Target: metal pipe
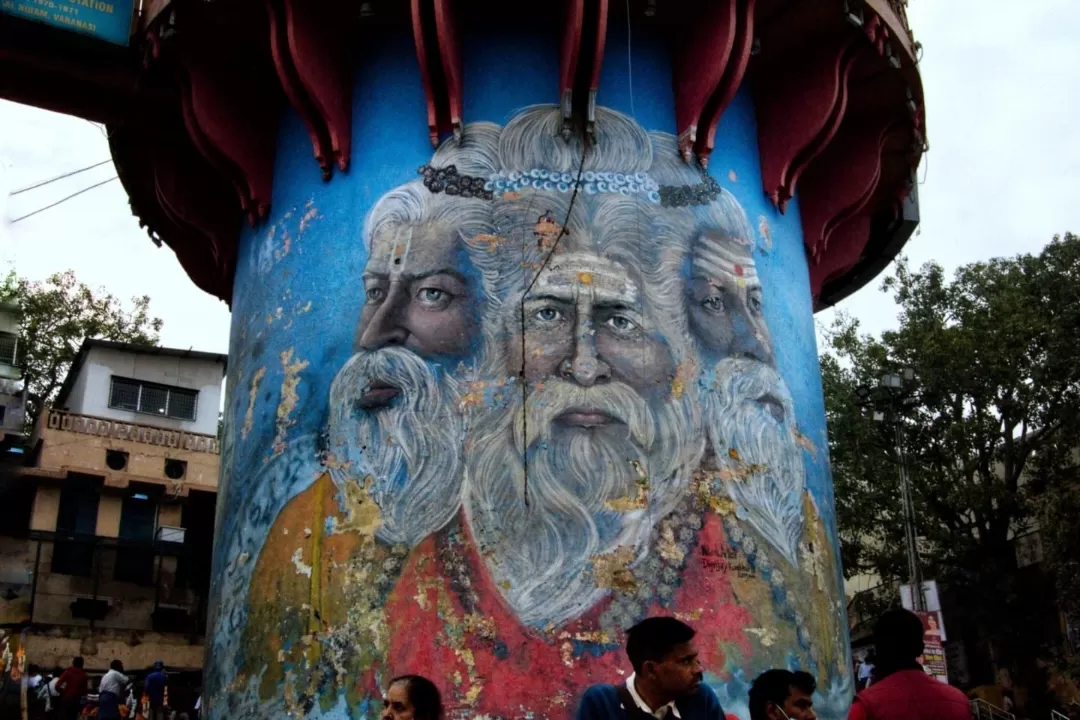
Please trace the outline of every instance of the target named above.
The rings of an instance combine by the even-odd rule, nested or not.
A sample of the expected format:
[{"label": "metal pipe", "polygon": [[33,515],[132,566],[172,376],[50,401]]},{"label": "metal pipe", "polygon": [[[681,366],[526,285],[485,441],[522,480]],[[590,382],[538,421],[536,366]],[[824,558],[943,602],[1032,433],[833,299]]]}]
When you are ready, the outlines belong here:
[{"label": "metal pipe", "polygon": [[36,551],[34,569],[29,607],[29,623],[33,623],[40,568],[42,542],[39,538],[36,542]]},{"label": "metal pipe", "polygon": [[92,608],[89,621],[89,627],[92,631],[95,625],[97,608],[97,604],[100,581],[101,569],[100,545],[96,537],[92,543],[92,563],[93,573]]},{"label": "metal pipe", "polygon": [[925,603],[923,595],[921,573],[919,565],[917,542],[917,535],[915,527],[915,512],[909,476],[906,465],[906,457],[904,452],[901,425],[898,420],[894,418],[894,434],[899,468],[905,531],[905,539],[909,576],[912,589],[913,605],[916,611],[925,611]]}]

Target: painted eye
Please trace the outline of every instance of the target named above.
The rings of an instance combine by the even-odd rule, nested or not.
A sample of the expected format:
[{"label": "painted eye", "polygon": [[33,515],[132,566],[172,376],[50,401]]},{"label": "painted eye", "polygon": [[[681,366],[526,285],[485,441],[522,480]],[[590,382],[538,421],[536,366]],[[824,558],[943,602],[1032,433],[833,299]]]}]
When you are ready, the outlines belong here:
[{"label": "painted eye", "polygon": [[760,314],[762,311],[762,302],[760,297],[756,295],[751,295],[748,299],[748,304],[750,309],[755,313]]},{"label": "painted eye", "polygon": [[446,291],[436,288],[421,288],[417,295],[418,299],[424,302],[433,304],[438,303],[447,297],[448,293]]},{"label": "painted eye", "polygon": [[536,319],[546,322],[553,322],[562,319],[562,313],[558,309],[551,307],[544,307],[535,312]]},{"label": "painted eye", "polygon": [[705,298],[701,301],[701,306],[707,310],[714,313],[721,313],[724,309],[724,303],[723,298],[719,295],[712,295]]},{"label": "painted eye", "polygon": [[638,327],[633,321],[626,317],[621,315],[613,315],[606,320],[606,324],[618,332],[626,333],[634,330]]},{"label": "painted eye", "polygon": [[382,288],[375,287],[367,290],[366,293],[366,298],[369,303],[378,303],[385,299],[386,295],[386,291]]}]

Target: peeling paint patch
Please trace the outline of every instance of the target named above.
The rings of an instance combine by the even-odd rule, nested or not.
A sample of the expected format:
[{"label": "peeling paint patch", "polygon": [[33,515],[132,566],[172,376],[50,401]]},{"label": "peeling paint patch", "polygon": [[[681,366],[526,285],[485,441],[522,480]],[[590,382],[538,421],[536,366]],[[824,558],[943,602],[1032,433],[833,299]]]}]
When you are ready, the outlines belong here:
[{"label": "peeling paint patch", "polygon": [[813,455],[817,452],[817,448],[811,439],[795,429],[792,432],[797,445],[798,445]]},{"label": "peeling paint patch", "polygon": [[346,517],[344,521],[337,523],[336,532],[355,532],[365,536],[373,536],[375,532],[381,525],[381,517],[379,509],[375,502],[370,498],[369,491],[375,479],[369,475],[364,478],[363,485],[351,481],[344,484],[344,510]]},{"label": "peeling paint patch", "polygon": [[662,558],[676,564],[682,564],[686,556],[686,552],[677,541],[673,529],[669,526],[664,526],[657,541],[657,550]]},{"label": "peeling paint patch", "polygon": [[299,373],[310,365],[308,361],[293,361],[294,348],[290,348],[280,354],[284,375],[280,392],[280,399],[277,409],[277,433],[274,443],[274,454],[278,455],[285,450],[285,436],[288,430],[296,421],[291,419],[291,415],[299,399],[297,388],[300,380]]},{"label": "peeling paint patch", "polygon": [[314,205],[314,200],[312,199],[305,204],[305,212],[300,218],[298,230],[300,234],[303,234],[311,223],[312,222],[320,217],[317,209]]},{"label": "peeling paint patch", "polygon": [[694,478],[693,485],[699,500],[703,505],[710,508],[719,515],[729,515],[735,512],[736,508],[735,503],[725,494],[720,494],[716,488],[717,480],[721,478],[720,474],[715,475],[705,472],[701,472]]},{"label": "peeling paint patch", "polygon": [[758,227],[759,233],[762,239],[763,249],[767,251],[772,249],[773,245],[770,227],[766,216],[762,215],[759,218],[759,225]]},{"label": "peeling paint patch", "polygon": [[286,229],[282,229],[281,247],[273,252],[275,261],[279,261],[290,252],[291,244],[291,237]]},{"label": "peeling paint patch", "polygon": [[265,375],[266,367],[260,367],[255,372],[252,378],[249,393],[248,405],[246,410],[244,423],[241,432],[242,439],[246,439],[253,426],[254,420],[254,412],[260,383]]},{"label": "peeling paint patch", "polygon": [[775,629],[762,627],[760,628],[745,628],[745,633],[758,637],[761,643],[765,647],[770,647],[778,640],[778,635]]},{"label": "peeling paint patch", "polygon": [[471,238],[472,243],[481,246],[486,246],[488,252],[493,253],[497,251],[506,241],[505,237],[498,235],[481,233]]},{"label": "peeling paint patch", "polygon": [[639,476],[636,486],[636,493],[632,495],[620,498],[609,500],[604,504],[606,508],[619,512],[628,512],[645,509],[648,505],[648,492],[649,488],[647,476],[643,467],[635,461],[633,461],[636,470]]},{"label": "peeling paint patch", "polygon": [[621,546],[609,553],[601,555],[596,555],[591,558],[593,576],[597,587],[610,589],[627,594],[633,594],[637,592],[638,582],[629,566],[634,558],[634,552],[632,548],[627,546]]},{"label": "peeling paint patch", "polygon": [[302,562],[303,551],[302,548],[297,548],[291,558],[291,560],[298,574],[304,575],[310,578],[312,574],[313,567]]},{"label": "peeling paint patch", "polygon": [[697,608],[691,611],[681,612],[676,612],[675,615],[676,619],[685,622],[695,622],[701,619],[704,613],[703,608]]}]

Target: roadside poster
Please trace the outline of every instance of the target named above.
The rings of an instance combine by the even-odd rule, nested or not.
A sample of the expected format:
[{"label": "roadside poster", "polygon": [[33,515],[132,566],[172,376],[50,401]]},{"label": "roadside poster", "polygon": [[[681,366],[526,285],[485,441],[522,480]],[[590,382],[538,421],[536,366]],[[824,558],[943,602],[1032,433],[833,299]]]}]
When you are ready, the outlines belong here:
[{"label": "roadside poster", "polygon": [[922,622],[924,631],[924,653],[920,659],[920,663],[927,674],[932,676],[944,683],[948,683],[947,665],[943,641],[942,620],[938,611],[925,611],[916,613]]}]

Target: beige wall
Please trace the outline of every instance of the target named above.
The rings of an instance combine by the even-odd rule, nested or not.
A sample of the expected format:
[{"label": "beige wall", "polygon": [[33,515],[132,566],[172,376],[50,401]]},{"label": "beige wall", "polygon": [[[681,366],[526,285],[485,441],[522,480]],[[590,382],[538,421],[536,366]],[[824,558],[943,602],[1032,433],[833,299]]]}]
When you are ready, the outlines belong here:
[{"label": "beige wall", "polygon": [[78,631],[54,631],[46,633],[32,633],[28,635],[26,647],[27,663],[36,663],[45,667],[67,667],[74,656],[83,655],[88,670],[106,671],[110,662],[115,659],[121,660],[128,671],[139,671],[150,668],[155,661],[162,660],[169,669],[197,669],[203,666],[204,645],[200,644],[189,644],[185,638],[179,635],[152,633],[117,633],[106,631],[94,631],[88,639],[80,637]]},{"label": "beige wall", "polygon": [[119,534],[122,506],[122,497],[102,493],[99,498],[98,513],[95,534],[100,537],[117,538]]},{"label": "beige wall", "polygon": [[166,502],[159,506],[157,526],[159,527],[164,526],[181,527],[182,515],[182,506],[176,503],[170,503]]},{"label": "beige wall", "polygon": [[36,492],[33,507],[30,528],[36,531],[53,532],[56,528],[61,489],[57,487],[43,486],[39,485]]},{"label": "beige wall", "polygon": [[195,601],[194,592],[174,588],[177,558],[161,557],[161,587],[113,580],[116,563],[116,549],[102,549],[99,554],[100,574],[96,588],[92,577],[75,576],[50,572],[54,545],[50,543],[43,543],[33,619],[33,623],[53,625],[89,626],[89,620],[72,616],[71,603],[80,598],[91,598],[95,596],[110,603],[105,618],[95,622],[95,627],[122,630],[150,631],[153,627],[152,615],[157,603],[194,607]]},{"label": "beige wall", "polygon": [[[107,486],[124,487],[132,481],[157,483],[186,495],[187,488],[216,491],[220,458],[216,453],[199,452],[62,430],[46,428],[42,430],[41,437],[43,441],[39,467],[48,470],[61,470],[81,472],[105,477]],[[111,471],[106,464],[106,451],[110,449],[123,451],[129,454],[127,469],[123,471]],[[187,470],[184,479],[174,481],[166,477],[164,470],[166,459],[176,459],[187,462]]]}]

